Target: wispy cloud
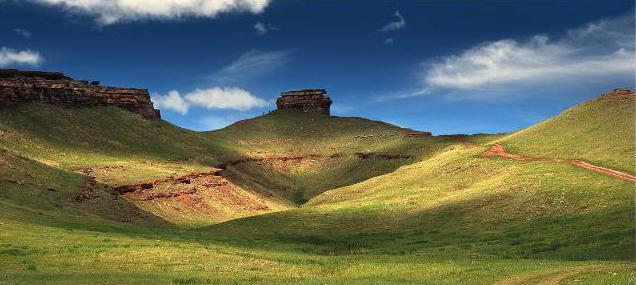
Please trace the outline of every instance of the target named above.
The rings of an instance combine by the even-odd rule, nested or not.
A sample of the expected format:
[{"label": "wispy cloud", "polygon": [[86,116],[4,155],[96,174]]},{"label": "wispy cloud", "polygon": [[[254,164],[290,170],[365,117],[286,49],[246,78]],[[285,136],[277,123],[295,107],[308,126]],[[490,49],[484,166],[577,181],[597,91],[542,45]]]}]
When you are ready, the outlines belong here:
[{"label": "wispy cloud", "polygon": [[15,28],[17,29],[13,29],[14,33],[21,37],[26,38],[30,38],[32,35],[32,33],[28,30],[20,28]]},{"label": "wispy cloud", "polygon": [[506,39],[478,44],[458,54],[444,57],[422,64],[419,86],[415,91],[405,92],[390,96],[383,96],[381,100],[389,98],[404,98],[443,93],[456,98],[484,98],[506,94],[510,97],[525,92],[514,92],[526,88],[554,86],[558,81],[558,86],[562,86],[631,77],[635,74],[634,21],[633,16],[622,16],[592,22],[578,28],[567,31],[561,38],[552,39],[546,35],[536,35],[526,40]]},{"label": "wispy cloud", "polygon": [[425,95],[430,94],[433,88],[427,87],[423,87],[425,88],[420,88],[408,90],[404,90],[396,92],[387,93],[383,94],[379,94],[371,97],[374,98],[370,101],[376,103],[380,102],[384,102],[397,99],[402,99],[422,96]]},{"label": "wispy cloud", "polygon": [[394,15],[397,19],[398,20],[389,22],[379,29],[380,32],[385,32],[397,30],[402,29],[406,27],[406,22],[404,18],[399,11],[395,11]]},{"label": "wispy cloud", "polygon": [[243,89],[235,87],[213,87],[205,89],[197,89],[191,92],[181,95],[180,91],[174,90],[170,91],[167,95],[155,94],[152,96],[152,100],[157,108],[163,110],[170,110],[179,113],[183,115],[187,114],[191,107],[199,107],[207,109],[213,109],[226,110],[224,109],[243,111],[266,106],[269,104],[266,100],[253,96],[251,93]]},{"label": "wispy cloud", "polygon": [[276,31],[280,29],[277,27],[267,23],[268,24],[259,21],[253,26],[256,31],[257,34],[262,36],[270,32],[271,31]]},{"label": "wispy cloud", "polygon": [[242,12],[261,13],[268,5],[271,0],[225,0],[221,1],[215,0],[28,0],[39,4],[54,6],[59,6],[72,13],[78,13],[96,16],[98,24],[107,25],[122,22],[151,19],[166,20],[179,19],[189,17],[196,17],[215,18],[219,13],[238,12]]},{"label": "wispy cloud", "polygon": [[251,50],[244,53],[236,60],[227,65],[211,76],[212,81],[218,84],[229,84],[252,79],[257,78],[275,71],[285,65],[289,60],[293,52],[292,50],[267,51]]},{"label": "wispy cloud", "polygon": [[386,38],[384,42],[385,45],[390,45],[394,43],[394,39],[392,38]]},{"label": "wispy cloud", "polygon": [[18,51],[10,48],[2,47],[0,50],[0,67],[15,66],[13,65],[22,66],[37,66],[41,64],[44,60],[38,51],[24,50]]},{"label": "wispy cloud", "polygon": [[271,103],[253,95],[248,91],[238,87],[220,87],[238,83],[242,83],[271,73],[283,66],[287,63],[292,52],[291,50],[271,51],[251,50],[242,54],[239,58],[225,66],[211,76],[209,84],[216,86],[209,88],[200,88],[190,92],[182,94],[176,90],[172,90],[165,95],[155,93],[152,97],[154,104],[160,109],[173,111],[185,115],[191,107],[197,107],[209,109],[220,109],[242,111],[268,106]]}]

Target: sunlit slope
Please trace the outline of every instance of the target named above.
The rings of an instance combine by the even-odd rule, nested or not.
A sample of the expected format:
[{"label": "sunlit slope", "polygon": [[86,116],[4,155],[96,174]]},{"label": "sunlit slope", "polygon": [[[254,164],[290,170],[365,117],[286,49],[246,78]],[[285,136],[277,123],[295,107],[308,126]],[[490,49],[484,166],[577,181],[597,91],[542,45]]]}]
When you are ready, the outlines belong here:
[{"label": "sunlit slope", "polygon": [[[403,165],[413,163],[456,142],[454,138],[435,138],[428,136],[407,136],[402,129],[385,123],[357,118],[343,118],[288,112],[279,112],[237,123],[225,129],[209,133],[199,133],[179,128],[160,120],[146,120],[135,114],[114,107],[80,108],[62,108],[48,105],[34,104],[1,110],[0,115],[0,146],[44,166],[86,178],[95,177],[97,183],[105,184],[111,191],[118,186],[143,183],[154,183],[154,187],[122,195],[128,202],[171,223],[188,227],[209,225],[231,219],[283,210],[325,190],[351,184],[392,171]],[[186,183],[177,182],[178,178],[189,173],[207,172],[224,164],[226,169],[219,177],[195,179]],[[73,191],[80,192],[82,187],[74,187]]]},{"label": "sunlit slope", "polygon": [[[46,191],[47,184],[61,183],[68,195],[59,199],[58,204],[70,202],[76,208],[91,208],[109,217],[108,213],[126,216],[126,212],[112,206],[111,200],[118,199],[124,201],[128,207],[154,215],[172,224],[191,227],[211,224],[230,219],[285,209],[289,203],[283,200],[236,185],[219,175],[214,175],[178,181],[174,180],[189,173],[202,173],[215,172],[211,165],[217,165],[223,155],[230,155],[230,151],[222,149],[199,133],[179,128],[160,120],[146,120],[135,114],[116,108],[109,107],[89,108],[64,108],[35,104],[0,111],[0,147],[25,159],[6,161],[7,168],[0,169],[0,177],[13,181],[38,181],[46,189],[38,192],[43,198],[60,194],[53,191]],[[0,192],[0,196],[11,197],[17,206],[27,206],[31,203],[37,204],[39,199],[21,188],[28,188],[27,183],[9,185]],[[117,190],[118,186],[151,182],[155,187],[124,194]],[[39,170],[26,173],[11,170],[29,169],[29,165],[39,165]],[[59,177],[46,175],[50,172],[66,174]],[[79,199],[74,198],[83,195],[87,197]],[[87,181],[94,178],[92,185]],[[93,191],[101,195],[92,195]],[[84,181],[78,184],[75,180]]]},{"label": "sunlit slope", "polygon": [[223,147],[239,155],[243,161],[228,164],[228,172],[233,173],[238,177],[247,177],[241,181],[257,179],[268,185],[273,192],[301,203],[307,199],[326,190],[362,181],[366,179],[392,171],[403,165],[414,163],[456,142],[453,138],[410,135],[404,129],[386,123],[359,118],[347,118],[303,113],[291,111],[278,111],[259,117],[239,122],[221,130],[208,133],[209,137]]},{"label": "sunlit slope", "polygon": [[[634,183],[555,160],[535,160],[519,161],[506,158],[480,156],[494,142],[502,141],[513,149],[516,145],[514,139],[521,139],[528,144],[528,150],[541,150],[528,143],[535,141],[545,147],[550,146],[546,153],[536,153],[537,157],[578,158],[629,165],[624,155],[630,148],[634,138],[633,127],[612,128],[609,135],[605,135],[604,130],[586,126],[608,126],[614,122],[633,121],[633,101],[626,100],[621,103],[607,102],[602,98],[577,106],[550,120],[513,135],[477,147],[453,146],[422,161],[402,167],[393,172],[352,185],[328,191],[313,198],[300,209],[237,220],[213,227],[214,229],[283,241],[288,240],[305,242],[311,248],[317,246],[320,252],[333,254],[374,252],[415,253],[435,255],[482,256],[600,260],[608,259],[633,260],[634,236]],[[604,152],[601,160],[595,159],[593,145],[611,146],[612,151]],[[534,137],[552,133],[568,140],[549,137],[548,143]],[[608,108],[614,111],[600,118],[597,108]],[[579,146],[569,152],[571,140]],[[554,122],[570,122],[564,126]],[[261,232],[260,227],[269,229]]]},{"label": "sunlit slope", "polygon": [[[200,134],[179,129],[162,122],[147,122],[120,109],[58,109],[47,105],[43,115],[19,113],[28,110],[39,112],[39,107],[23,107],[0,111],[0,130],[21,140],[22,144],[3,138],[0,143],[8,151],[0,151],[0,279],[0,283],[19,284],[395,284],[634,284],[634,183],[552,160],[518,161],[505,158],[479,156],[501,137],[497,136],[461,137],[411,137],[395,135],[393,126],[378,131],[382,136],[368,136],[374,132],[352,126],[323,133],[318,127],[314,136],[292,135],[298,128],[289,127],[278,135],[258,126]],[[277,197],[260,194],[282,185],[323,185],[327,182],[301,181],[298,177],[327,179],[357,170],[364,181],[318,194],[298,209],[284,204],[290,210],[250,217],[241,216],[259,208],[259,199],[270,201]],[[201,196],[211,203],[240,196],[250,203],[223,210],[240,218],[204,228],[183,229],[173,224],[194,227],[218,223],[222,215],[204,216],[208,208],[180,208],[193,200],[177,195],[174,202],[162,196],[191,191],[191,186],[225,185],[223,179],[246,191],[233,196],[220,187]],[[71,131],[75,128],[105,126],[114,115],[131,116],[119,121],[118,135],[76,138]],[[112,195],[107,186],[172,177],[147,192]],[[227,174],[182,182],[182,173],[207,171],[217,162],[228,162]],[[20,120],[38,121],[57,116],[53,120],[66,124],[60,131],[35,130]],[[279,164],[282,160],[256,161],[231,165],[232,160],[292,155],[306,157],[291,165]],[[157,156],[145,148],[162,140],[163,131],[172,136]],[[288,139],[288,143],[249,143],[252,132],[262,134],[259,139]],[[295,175],[308,164],[326,171],[312,176]],[[414,155],[415,159],[392,160],[368,154],[372,152],[384,155]],[[96,187],[84,194],[91,175],[98,177]],[[322,156],[340,153],[329,168]],[[336,170],[350,158],[351,170]],[[92,136],[109,132],[78,130]],[[576,139],[605,140],[603,135]],[[268,116],[246,121],[278,120]],[[143,139],[148,128],[156,138]],[[316,147],[305,152],[302,141]],[[395,161],[395,169],[378,163]],[[142,126],[134,131],[125,129],[131,124]],[[126,151],[137,144],[145,145],[132,152]],[[379,176],[368,178],[374,166]],[[311,128],[328,123],[316,121]],[[620,134],[634,139],[631,132]],[[110,139],[117,143],[104,147]],[[127,141],[129,134],[139,138]],[[293,124],[286,120],[274,124]]]},{"label": "sunlit slope", "polygon": [[7,150],[0,149],[0,218],[23,222],[57,226],[66,228],[107,229],[111,227],[125,228],[131,224],[154,226],[168,226],[165,222],[151,214],[137,207],[114,193],[109,192],[105,185],[98,183],[84,175],[49,166],[24,157]]},{"label": "sunlit slope", "polygon": [[[72,170],[86,170],[105,180],[114,184],[132,183],[140,180],[164,177],[174,173],[187,172],[217,161],[214,154],[221,152],[198,133],[179,128],[164,121],[143,119],[138,115],[113,107],[77,108],[63,108],[46,105],[33,104],[0,110],[0,146],[9,149],[46,164]],[[124,166],[128,171],[119,171],[115,168],[104,170],[99,166]],[[115,175],[108,173],[122,172]]]},{"label": "sunlit slope", "polygon": [[595,164],[632,173],[634,172],[634,144],[635,122],[635,108],[634,93],[619,89],[569,109],[555,117],[509,136],[500,141],[509,152],[521,153],[528,156],[570,159],[582,159]]}]

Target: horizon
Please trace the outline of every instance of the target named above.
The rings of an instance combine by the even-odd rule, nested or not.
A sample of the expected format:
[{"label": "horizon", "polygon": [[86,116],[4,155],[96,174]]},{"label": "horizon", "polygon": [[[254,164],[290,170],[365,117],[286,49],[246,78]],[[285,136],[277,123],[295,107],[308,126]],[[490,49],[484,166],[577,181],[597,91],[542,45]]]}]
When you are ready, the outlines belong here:
[{"label": "horizon", "polygon": [[33,0],[6,2],[0,30],[5,40],[0,48],[0,67],[61,72],[79,80],[97,80],[106,86],[127,87],[148,89],[164,120],[184,128],[199,131],[216,130],[238,121],[255,117],[275,109],[274,102],[283,91],[323,87],[333,101],[332,116],[361,117],[440,135],[449,134],[504,133],[525,128],[549,118],[572,106],[618,88],[634,89],[634,5],[631,1],[538,3],[530,1],[511,3],[432,2],[372,3],[349,1],[334,3],[258,1],[245,6],[206,11],[185,10],[176,14],[160,10],[97,6],[76,6],[68,1]]}]

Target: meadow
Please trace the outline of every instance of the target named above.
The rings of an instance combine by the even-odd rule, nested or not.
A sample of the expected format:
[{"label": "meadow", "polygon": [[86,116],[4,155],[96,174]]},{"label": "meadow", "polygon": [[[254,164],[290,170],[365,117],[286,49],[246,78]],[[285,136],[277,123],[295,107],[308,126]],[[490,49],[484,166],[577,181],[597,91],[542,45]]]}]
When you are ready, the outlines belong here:
[{"label": "meadow", "polygon": [[[192,132],[159,120],[148,120],[116,108],[67,109],[35,104],[0,111],[0,284],[633,284],[636,280],[634,228],[634,183],[558,161],[575,158],[633,174],[634,132],[634,98],[605,95],[529,128],[509,134],[465,136],[407,136],[397,126],[364,119],[277,112],[238,123],[216,132]],[[176,187],[197,186],[198,193],[146,201],[130,193],[113,193],[114,187],[163,179],[176,179],[188,173],[207,171],[222,168],[223,186],[201,186],[197,180]],[[504,145],[508,151],[549,159],[521,161],[481,155],[494,144]],[[171,189],[156,187],[144,191],[152,194]],[[248,201],[257,201],[265,206],[255,210]]]}]

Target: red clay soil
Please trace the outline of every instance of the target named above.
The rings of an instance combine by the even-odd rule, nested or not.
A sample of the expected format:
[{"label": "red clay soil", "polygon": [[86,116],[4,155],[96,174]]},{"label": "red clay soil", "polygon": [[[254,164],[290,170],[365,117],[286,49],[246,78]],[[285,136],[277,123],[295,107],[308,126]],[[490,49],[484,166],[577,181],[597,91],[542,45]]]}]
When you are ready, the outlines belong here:
[{"label": "red clay soil", "polygon": [[472,142],[467,141],[463,141],[464,146],[467,148],[473,148],[478,146],[480,145]]},{"label": "red clay soil", "polygon": [[607,168],[594,165],[591,164],[581,160],[570,160],[572,161],[568,161],[573,165],[582,168],[589,169],[597,172],[602,173],[613,176],[617,178],[618,178],[629,181],[636,181],[636,177],[633,175],[623,172]]},{"label": "red clay soil", "polygon": [[519,154],[515,154],[506,152],[503,146],[499,144],[496,144],[486,151],[480,155],[483,157],[491,157],[495,156],[511,158],[511,159],[523,161],[530,160],[536,160],[558,162],[566,162],[572,165],[580,168],[587,169],[615,177],[616,178],[633,182],[636,181],[636,177],[634,175],[616,170],[591,164],[582,160],[565,160],[561,159],[539,158],[527,157]]},{"label": "red clay soil", "polygon": [[507,153],[502,145],[498,144],[494,145],[489,149],[480,155],[483,157],[490,157],[494,156],[505,157],[510,158],[516,160],[530,160],[530,158],[517,154]]},{"label": "red clay soil", "polygon": [[231,206],[234,210],[253,211],[269,211],[270,209],[266,203],[261,199],[257,197],[245,194],[243,189],[239,186],[234,184],[222,176],[222,171],[217,169],[210,171],[189,173],[179,177],[155,180],[151,182],[147,182],[121,186],[114,189],[116,193],[124,195],[135,200],[142,201],[149,203],[167,201],[178,202],[171,206],[178,211],[187,211],[196,210],[208,214],[223,215],[222,206]]}]

